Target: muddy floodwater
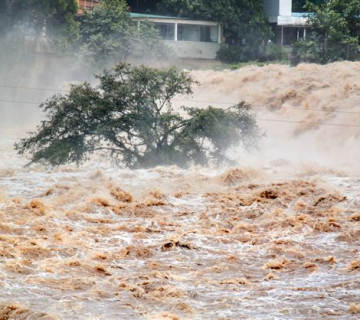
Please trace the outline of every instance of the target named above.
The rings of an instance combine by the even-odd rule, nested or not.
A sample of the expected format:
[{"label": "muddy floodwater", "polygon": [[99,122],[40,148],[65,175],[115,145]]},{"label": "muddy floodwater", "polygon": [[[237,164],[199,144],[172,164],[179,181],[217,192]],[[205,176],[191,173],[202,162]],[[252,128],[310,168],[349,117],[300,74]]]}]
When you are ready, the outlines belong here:
[{"label": "muddy floodwater", "polygon": [[[40,166],[24,167],[25,160],[17,156],[11,147],[20,135],[12,128],[4,127],[1,144],[0,175],[0,319],[102,319],[152,319],[167,320],[214,319],[360,319],[360,141],[360,64],[343,63],[324,66],[299,65],[296,69],[285,66],[252,67],[225,72],[203,71],[195,72],[194,76],[200,83],[190,103],[212,100],[213,105],[243,99],[259,106],[257,110],[260,125],[266,129],[266,136],[260,150],[248,156],[239,155],[238,164],[230,168],[194,168],[161,167],[134,171],[115,167],[105,162],[94,160],[79,167],[68,165],[53,169]],[[287,119],[298,121],[294,123],[280,122]],[[317,113],[316,108],[326,112]]]}]

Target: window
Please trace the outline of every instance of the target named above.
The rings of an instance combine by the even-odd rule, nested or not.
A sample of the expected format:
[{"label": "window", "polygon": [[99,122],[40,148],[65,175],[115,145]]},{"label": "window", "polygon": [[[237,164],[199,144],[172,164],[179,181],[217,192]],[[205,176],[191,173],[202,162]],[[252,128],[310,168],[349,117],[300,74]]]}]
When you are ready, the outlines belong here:
[{"label": "window", "polygon": [[165,40],[175,40],[175,24],[173,23],[155,23],[155,24],[159,31],[160,36]]},{"label": "window", "polygon": [[188,41],[207,42],[211,42],[215,43],[218,42],[218,27],[216,26],[197,25],[185,24],[179,24],[178,27],[178,41]]}]

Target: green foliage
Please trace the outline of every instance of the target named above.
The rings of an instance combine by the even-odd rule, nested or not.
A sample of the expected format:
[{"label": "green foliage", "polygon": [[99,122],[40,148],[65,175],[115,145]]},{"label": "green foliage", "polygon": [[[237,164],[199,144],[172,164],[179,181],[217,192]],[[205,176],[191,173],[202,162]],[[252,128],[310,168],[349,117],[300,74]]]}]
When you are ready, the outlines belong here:
[{"label": "green foliage", "polygon": [[305,0],[293,0],[292,3],[292,11],[295,12],[303,12],[304,10]]},{"label": "green foliage", "polygon": [[278,60],[276,61],[288,60],[288,55],[284,50],[283,46],[272,43],[270,44],[268,44],[265,48],[263,61],[273,61]]},{"label": "green foliage", "polygon": [[292,3],[292,11],[295,12],[307,12],[306,5],[307,2],[315,4],[320,4],[325,2],[327,0],[293,0]]},{"label": "green foliage", "polygon": [[311,28],[311,32],[307,39],[301,41],[296,44],[295,49],[296,54],[304,61],[314,62],[323,64],[340,60],[356,60],[360,58],[358,49],[360,30],[360,4],[358,0],[352,0],[345,3],[341,0],[332,0],[319,5],[307,3],[307,9],[313,13],[309,18],[308,23]]},{"label": "green foliage", "polygon": [[183,17],[196,18],[209,18],[211,14],[211,9],[203,5],[205,4],[204,0],[162,0],[158,5],[158,11],[163,14],[170,15],[174,15]]},{"label": "green foliage", "polygon": [[261,61],[263,62],[257,61],[251,61],[238,63],[232,64],[226,66],[226,69],[236,70],[244,67],[251,66],[255,66],[262,67],[266,66],[270,64],[285,65],[289,65],[289,61],[287,60],[275,60],[271,61]]},{"label": "green foliage", "polygon": [[[263,9],[263,0],[220,0],[216,1],[208,0],[162,0],[159,5],[163,14],[170,14],[193,18],[206,20],[206,19],[220,22],[223,27],[224,37],[237,45],[235,50],[240,51],[239,56],[231,54],[236,61],[244,61],[258,58],[259,52],[259,48],[270,38],[271,34],[270,26]],[[246,48],[240,48],[244,43]]]},{"label": "green foliage", "polygon": [[1,29],[3,34],[6,30],[8,23],[8,5],[7,0],[2,0],[4,1],[0,1],[0,31]]},{"label": "green foliage", "polygon": [[[79,25],[75,18],[78,9],[76,0],[54,0],[50,1],[46,0],[3,0],[0,6],[0,23],[2,34],[16,30],[23,34],[29,34],[30,31],[33,35],[39,36],[45,33],[55,48],[62,49],[68,49],[77,39],[79,31]],[[15,36],[13,32],[12,37]]]},{"label": "green foliage", "polygon": [[105,0],[102,5],[90,12],[86,12],[81,18],[81,37],[79,43],[80,50],[86,61],[96,65],[102,68],[111,64],[128,59],[129,57],[137,59],[141,58],[148,59],[160,59],[168,56],[169,52],[161,40],[157,30],[154,25],[149,22],[143,21],[140,25],[135,21],[131,19],[126,2],[121,0]]},{"label": "green foliage", "polygon": [[217,58],[221,61],[227,63],[233,63],[253,61],[255,60],[260,61],[264,61],[287,60],[287,55],[283,50],[282,46],[274,44],[268,44],[270,45],[259,46],[258,50],[255,54],[254,51],[251,47],[243,45],[243,46],[238,45],[234,46],[222,46],[217,53]]},{"label": "green foliage", "polygon": [[161,70],[143,66],[135,67],[121,63],[112,70],[96,76],[100,83],[95,89],[86,83],[72,87],[69,94],[64,96],[57,95],[43,103],[41,107],[47,116],[35,132],[29,133],[29,137],[23,139],[15,146],[20,154],[30,153],[31,163],[39,162],[58,165],[70,162],[79,163],[89,158],[92,153],[98,152],[111,157],[116,161],[133,168],[175,164],[179,165],[216,163],[229,160],[226,155],[229,148],[240,145],[249,148],[255,145],[259,135],[259,130],[249,105],[241,103],[226,110],[212,107],[201,109],[183,107],[181,112],[177,112],[172,108],[171,101],[176,94],[191,95],[193,81],[188,74],[173,69]]},{"label": "green foliage", "polygon": [[105,8],[109,10],[113,10],[122,12],[124,11],[128,11],[128,6],[126,1],[124,0],[101,0],[101,4],[103,8]]},{"label": "green foliage", "polygon": [[[221,47],[217,53],[217,57],[221,62],[228,63],[233,63],[249,61],[254,59],[252,52],[247,46],[231,46],[225,45]],[[257,58],[256,56],[255,59]]]}]

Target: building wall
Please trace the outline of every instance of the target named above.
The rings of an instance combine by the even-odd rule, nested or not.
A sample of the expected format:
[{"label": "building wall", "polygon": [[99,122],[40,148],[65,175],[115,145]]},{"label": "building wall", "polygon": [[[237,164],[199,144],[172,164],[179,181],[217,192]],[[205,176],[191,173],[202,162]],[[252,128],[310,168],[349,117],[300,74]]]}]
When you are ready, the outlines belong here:
[{"label": "building wall", "polygon": [[206,59],[215,59],[217,52],[220,48],[221,44],[217,43],[202,42],[184,41],[174,41],[164,40],[165,44],[172,48],[176,54],[180,58]]},{"label": "building wall", "polygon": [[292,0],[264,0],[264,9],[270,20],[270,22],[275,22],[274,18],[275,19],[279,16],[291,16],[292,14]]},{"label": "building wall", "polygon": [[78,0],[78,5],[80,9],[84,9],[91,10],[95,7],[99,5],[99,0]]},{"label": "building wall", "polygon": [[291,16],[292,14],[292,0],[279,0],[279,15],[284,16]]},{"label": "building wall", "polygon": [[[181,58],[200,59],[216,59],[217,51],[221,48],[222,32],[222,28],[218,23],[210,21],[205,21],[182,19],[177,19],[155,18],[149,17],[147,20],[154,23],[163,24],[174,26],[174,32],[171,32],[171,37],[174,39],[170,39],[170,36],[163,39],[164,43],[174,51],[177,57]],[[210,37],[210,41],[191,41],[199,36],[197,29],[205,26],[211,28]],[[179,32],[181,26],[194,27],[194,37],[184,37],[187,39],[183,39]],[[141,19],[138,19],[141,27]]]},{"label": "building wall", "polygon": [[268,17],[275,17],[279,15],[279,1],[277,0],[264,0],[264,7],[265,13],[266,13]]}]

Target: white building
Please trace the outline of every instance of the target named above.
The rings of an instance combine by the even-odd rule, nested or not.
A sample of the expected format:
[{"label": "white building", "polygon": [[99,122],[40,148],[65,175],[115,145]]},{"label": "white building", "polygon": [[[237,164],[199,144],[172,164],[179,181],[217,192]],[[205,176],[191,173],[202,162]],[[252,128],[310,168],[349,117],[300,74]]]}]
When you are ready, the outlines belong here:
[{"label": "white building", "polygon": [[[173,49],[176,54],[179,58],[215,59],[222,42],[222,28],[218,22],[210,21],[193,20],[185,18],[147,14],[131,13],[132,18],[140,23],[144,20],[152,21],[159,30],[161,36],[169,47]],[[292,12],[292,0],[264,0],[264,9],[275,34],[277,43],[283,45],[288,45],[306,37],[306,31],[307,13],[296,13]]]},{"label": "white building", "polygon": [[308,13],[300,13],[292,12],[292,0],[264,0],[264,9],[266,13],[273,28],[274,32],[276,36],[277,43],[284,45],[292,44],[302,38],[306,38],[306,26]]},{"label": "white building", "polygon": [[184,18],[166,16],[131,13],[132,18],[139,21],[146,20],[153,22],[159,30],[161,36],[169,47],[172,48],[179,58],[215,59],[217,52],[220,48],[222,37],[222,30],[220,24],[216,22],[210,21],[192,20]]}]

